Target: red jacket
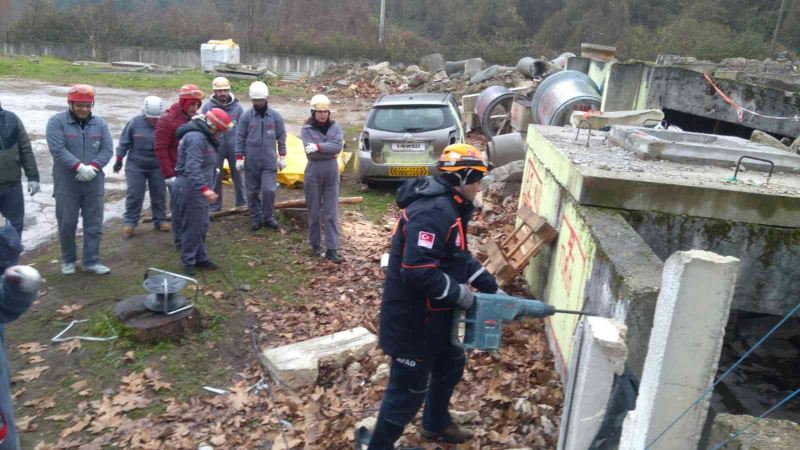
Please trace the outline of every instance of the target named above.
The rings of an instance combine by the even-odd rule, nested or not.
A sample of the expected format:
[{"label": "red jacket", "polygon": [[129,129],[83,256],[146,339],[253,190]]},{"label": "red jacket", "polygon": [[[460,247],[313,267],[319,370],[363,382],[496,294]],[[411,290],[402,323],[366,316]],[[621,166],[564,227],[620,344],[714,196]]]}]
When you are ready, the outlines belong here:
[{"label": "red jacket", "polygon": [[160,166],[165,179],[171,178],[175,176],[175,170],[177,162],[177,152],[179,141],[176,136],[176,132],[179,127],[189,121],[190,117],[186,116],[181,109],[180,102],[175,102],[161,117],[158,121],[155,130],[154,138],[155,140],[154,149],[159,161]]}]

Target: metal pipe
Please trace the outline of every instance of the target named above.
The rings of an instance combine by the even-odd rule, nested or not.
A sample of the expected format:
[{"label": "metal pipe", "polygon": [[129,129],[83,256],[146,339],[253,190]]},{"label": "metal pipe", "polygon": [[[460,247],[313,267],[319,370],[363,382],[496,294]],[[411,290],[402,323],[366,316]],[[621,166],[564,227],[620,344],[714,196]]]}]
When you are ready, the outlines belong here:
[{"label": "metal pipe", "polygon": [[546,78],[538,87],[533,97],[531,106],[534,123],[548,125],[563,126],[568,124],[573,111],[581,111],[600,110],[601,104],[601,96],[596,84],[584,73],[573,70],[565,70]]},{"label": "metal pipe", "polygon": [[523,57],[518,62],[515,68],[527,78],[531,79],[542,76],[547,69],[548,65],[546,61],[539,59],[535,59],[531,57]]},{"label": "metal pipe", "polygon": [[[479,96],[476,102],[475,108],[475,112],[478,118],[480,126],[485,136],[491,140],[496,134],[503,134],[510,131],[511,107],[515,95],[507,88],[503,86],[491,86],[484,90]],[[498,118],[492,119],[493,116],[501,116],[496,112],[502,112],[505,117],[498,122]]]},{"label": "metal pipe", "polygon": [[490,161],[495,167],[499,167],[515,161],[524,159],[526,150],[524,139],[520,133],[506,133],[508,134],[497,135],[491,138],[487,145],[488,149],[488,157]]}]

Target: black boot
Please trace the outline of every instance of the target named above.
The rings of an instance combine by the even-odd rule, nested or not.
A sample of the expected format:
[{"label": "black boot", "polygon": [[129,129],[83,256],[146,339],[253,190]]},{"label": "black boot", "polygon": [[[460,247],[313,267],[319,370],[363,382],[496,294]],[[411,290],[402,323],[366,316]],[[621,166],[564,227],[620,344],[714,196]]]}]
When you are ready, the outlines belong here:
[{"label": "black boot", "polygon": [[[402,435],[404,427],[396,425],[379,417],[376,423],[375,429],[371,435],[363,436],[359,436],[363,439],[367,436],[369,445],[366,450],[390,450],[394,449],[394,444]],[[367,429],[365,433],[369,433]]]},{"label": "black boot", "polygon": [[279,224],[275,218],[271,218],[263,222],[263,225],[268,228],[275,230],[279,230],[280,229],[280,225]]},{"label": "black boot", "polygon": [[196,262],[195,267],[205,270],[211,271],[218,270],[218,266],[216,264],[209,260],[201,262]]},{"label": "black boot", "polygon": [[337,254],[337,250],[333,249],[328,249],[325,254],[325,258],[337,264],[340,264],[344,260]]}]

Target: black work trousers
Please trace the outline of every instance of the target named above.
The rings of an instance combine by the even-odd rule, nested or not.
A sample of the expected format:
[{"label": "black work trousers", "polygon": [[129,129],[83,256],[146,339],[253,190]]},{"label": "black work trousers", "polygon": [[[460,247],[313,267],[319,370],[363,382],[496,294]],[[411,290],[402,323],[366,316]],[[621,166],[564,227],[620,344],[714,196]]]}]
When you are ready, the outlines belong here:
[{"label": "black work trousers", "polygon": [[381,406],[375,430],[372,436],[368,450],[392,450],[394,444],[400,437],[406,425],[413,419],[423,402],[425,406],[423,412],[422,425],[425,430],[436,432],[448,426],[452,421],[448,410],[450,399],[455,387],[462,378],[466,361],[466,357],[463,349],[451,345],[447,345],[432,358],[422,359],[398,357],[392,357],[388,384]]}]

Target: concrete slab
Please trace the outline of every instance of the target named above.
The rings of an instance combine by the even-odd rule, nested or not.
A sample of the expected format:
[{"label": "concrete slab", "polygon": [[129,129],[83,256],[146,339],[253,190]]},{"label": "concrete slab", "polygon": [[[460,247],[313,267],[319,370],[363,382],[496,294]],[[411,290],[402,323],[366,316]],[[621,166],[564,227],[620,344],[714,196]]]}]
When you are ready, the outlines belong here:
[{"label": "concrete slab", "polygon": [[259,357],[263,366],[281,383],[292,389],[298,389],[315,384],[318,376],[318,366],[321,361],[330,362],[337,366],[341,366],[347,358],[363,356],[377,344],[377,337],[366,329],[361,327],[352,329],[280,347],[264,350]]},{"label": "concrete slab", "polygon": [[615,376],[623,374],[626,362],[627,350],[625,343],[626,326],[614,320],[598,317],[588,317],[581,324],[575,338],[577,351],[573,352],[572,372],[565,394],[566,401],[562,417],[558,446],[558,450],[583,450],[589,448],[604,419]]},{"label": "concrete slab", "polygon": [[738,259],[698,250],[674,253],[666,262],[643,374],[635,409],[624,420],[620,450],[640,450],[646,448],[658,450],[697,448],[708,411],[708,395],[690,410],[665,433],[668,427],[713,381],[716,373],[739,265]]},{"label": "concrete slab", "polygon": [[[637,126],[613,126],[610,132],[610,138],[643,159],[656,159],[695,164],[728,167],[737,164],[740,157],[747,156],[771,160],[774,164],[775,171],[800,172],[800,155],[777,149],[771,146],[735,137],[718,135],[668,130],[659,130]],[[741,162],[749,167],[764,171],[769,170],[769,164],[749,159]]]},{"label": "concrete slab", "polygon": [[588,121],[592,129],[599,129],[606,126],[619,126],[623,125],[636,126],[640,126],[648,123],[653,124],[658,122],[664,119],[664,114],[661,110],[649,109],[644,110],[610,111],[611,112],[593,111],[588,112],[580,111],[574,111],[570,118],[570,123],[576,128],[580,125],[586,126],[586,124],[581,124],[582,121]]},{"label": "concrete slab", "polygon": [[734,169],[711,166],[702,166],[662,160],[642,160],[633,152],[611,142],[607,133],[594,131],[587,147],[585,130],[579,142],[575,140],[576,129],[538,125],[530,125],[526,141],[536,156],[579,204],[633,210],[655,211],[759,224],[793,227],[800,223],[800,177],[779,171],[766,183],[765,173],[750,171],[740,173],[736,184],[725,180],[733,176]]}]

